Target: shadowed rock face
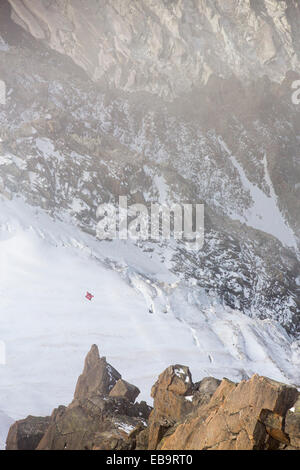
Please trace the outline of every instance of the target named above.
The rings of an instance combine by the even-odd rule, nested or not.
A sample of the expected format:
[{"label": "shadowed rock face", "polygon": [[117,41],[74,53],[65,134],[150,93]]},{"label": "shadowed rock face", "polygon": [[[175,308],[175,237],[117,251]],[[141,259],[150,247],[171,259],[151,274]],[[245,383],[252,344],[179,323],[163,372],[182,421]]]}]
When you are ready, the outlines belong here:
[{"label": "shadowed rock face", "polygon": [[[134,403],[139,391],[136,387],[122,380],[120,374],[101,357],[97,346],[93,345],[85,359],[84,370],[78,380],[73,401],[68,407],[61,406],[54,410],[51,417],[39,418],[30,416],[24,420],[18,421],[11,426],[7,439],[6,450],[61,450],[66,449],[81,450],[94,448],[99,449],[129,450],[135,448],[138,442],[143,446],[143,439],[138,435],[145,430],[147,421],[151,408],[145,402]],[[110,392],[115,389],[116,396],[108,396]]]},{"label": "shadowed rock face", "polygon": [[[121,375],[111,366],[107,363],[105,358],[100,358],[98,347],[94,344],[85,359],[84,370],[78,380],[73,401],[67,408],[61,407],[53,412],[50,425],[37,447],[37,450],[86,449],[121,449],[125,450],[132,449],[135,445],[136,436],[129,440],[129,434],[138,427],[139,432],[145,428],[145,424],[150,412],[151,408],[144,402],[134,404],[135,399],[139,392],[137,388],[121,379]],[[114,390],[118,392],[111,395]]]},{"label": "shadowed rock face", "polygon": [[36,448],[44,435],[50,423],[50,417],[44,417],[46,418],[29,416],[26,419],[15,422],[10,428],[9,433],[7,437],[6,444],[6,450],[32,450]]},{"label": "shadowed rock face", "polygon": [[107,363],[105,357],[100,358],[98,347],[93,345],[85,360],[84,369],[78,380],[75,391],[74,398],[77,399],[87,398],[91,395],[108,395],[109,393],[121,376],[112,366]]},{"label": "shadowed rock face", "polygon": [[295,448],[300,449],[300,395],[292,408],[288,411],[285,420],[285,431],[288,435],[290,440],[290,448]]},{"label": "shadowed rock face", "polygon": [[[237,384],[223,378],[222,382],[211,377],[207,377],[194,385],[189,367],[181,365],[170,366],[160,375],[151,392],[154,402],[153,410],[145,402],[133,403],[139,389],[119,378],[110,392],[103,366],[97,346],[93,345],[85,360],[84,370],[79,382],[86,384],[80,391],[68,407],[62,406],[54,410],[50,418],[36,418],[31,416],[12,425],[7,438],[7,449],[68,450],[92,449],[97,450],[211,450],[255,450],[300,449],[300,426],[299,393],[296,388],[256,375]],[[97,388],[85,386],[97,383]]]},{"label": "shadowed rock face", "polygon": [[112,389],[109,394],[110,397],[120,397],[127,398],[130,402],[134,403],[137,397],[140,393],[139,389],[133,385],[121,379],[122,380],[118,380]]},{"label": "shadowed rock face", "polygon": [[113,398],[96,395],[84,400],[75,400],[66,408],[54,411],[51,417],[51,423],[42,439],[37,447],[37,450],[81,450],[98,448],[112,450],[128,450],[135,448],[135,436],[131,440],[130,433],[137,429],[141,432],[145,427],[146,421],[151,409],[146,403],[134,404],[123,398]]},{"label": "shadowed rock face", "polygon": [[291,0],[280,1],[224,0],[199,0],[187,2],[179,0],[163,2],[159,0],[88,0],[82,9],[82,0],[66,0],[58,2],[19,0],[9,0],[12,7],[12,18],[36,38],[49,44],[53,49],[70,57],[96,81],[105,81],[111,86],[130,91],[147,91],[169,99],[206,82],[211,75],[216,74],[227,78],[233,75],[248,81],[253,73],[281,80],[291,67],[299,70],[298,56],[300,39],[300,12],[298,2]]}]

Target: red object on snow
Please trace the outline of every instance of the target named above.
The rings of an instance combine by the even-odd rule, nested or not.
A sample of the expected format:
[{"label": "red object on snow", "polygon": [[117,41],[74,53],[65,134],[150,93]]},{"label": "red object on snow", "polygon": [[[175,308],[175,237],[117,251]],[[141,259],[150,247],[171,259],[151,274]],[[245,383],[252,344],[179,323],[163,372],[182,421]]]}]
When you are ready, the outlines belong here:
[{"label": "red object on snow", "polygon": [[87,291],[86,298],[91,301],[94,296],[90,293],[88,292]]}]

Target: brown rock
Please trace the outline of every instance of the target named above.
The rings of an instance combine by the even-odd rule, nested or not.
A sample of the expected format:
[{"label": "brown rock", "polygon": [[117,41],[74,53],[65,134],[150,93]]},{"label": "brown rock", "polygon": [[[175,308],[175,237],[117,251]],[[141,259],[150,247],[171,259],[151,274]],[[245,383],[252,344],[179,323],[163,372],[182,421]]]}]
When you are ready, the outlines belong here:
[{"label": "brown rock", "polygon": [[92,395],[108,395],[111,390],[119,379],[121,379],[121,375],[110,365],[106,361],[105,357],[100,358],[98,347],[93,345],[85,360],[84,369],[77,382],[74,398],[79,399],[86,398]]},{"label": "brown rock", "polygon": [[252,443],[246,431],[245,430],[241,430],[239,433],[235,442],[235,448],[238,449],[248,450],[252,450]]},{"label": "brown rock", "polygon": [[140,425],[144,427],[151,408],[147,406],[147,413],[144,404],[132,404],[126,398],[104,397],[99,395],[85,399],[75,400],[66,408],[63,407],[59,410],[54,410],[51,419],[51,423],[38,446],[38,450],[66,450],[102,449],[112,450],[115,449],[124,450],[133,448],[134,439],[128,442],[130,432]]},{"label": "brown rock", "polygon": [[[74,399],[68,407],[61,407],[53,411],[50,425],[38,446],[37,450],[82,450],[86,449],[111,450],[132,450],[136,444],[136,439],[129,436],[132,430],[140,426],[144,427],[152,409],[145,402],[133,403],[139,391],[136,387],[121,380],[120,374],[108,364],[104,358],[100,358],[97,346],[93,345],[85,360],[84,370],[77,383]],[[115,396],[108,396],[115,387]]]},{"label": "brown rock", "polygon": [[290,442],[288,437],[283,430],[283,426],[284,420],[283,416],[281,416],[268,410],[262,410],[259,420],[264,424],[268,433],[274,440],[284,444],[289,444]]},{"label": "brown rock", "polygon": [[137,435],[136,440],[136,445],[135,449],[138,450],[146,450],[148,449],[149,433],[149,429],[147,426],[147,428],[143,430]]},{"label": "brown rock", "polygon": [[[70,450],[97,449],[102,450],[132,450],[138,445],[142,448],[146,448],[144,442],[146,435],[138,437],[144,430],[152,408],[144,402],[133,403],[139,391],[136,387],[122,380],[120,374],[106,362],[105,358],[100,358],[98,348],[94,344],[86,358],[83,373],[78,379],[74,399],[68,407],[61,406],[53,411],[51,417],[45,418],[39,418],[29,417],[25,420],[15,423],[11,428],[7,442],[7,449]],[[114,387],[114,392],[109,395]]]},{"label": "brown rock", "polygon": [[113,451],[124,450],[134,450],[134,444],[132,440],[128,439],[128,436],[124,436],[124,432],[117,430],[112,430],[108,432],[98,433],[95,437],[95,442],[90,450],[109,450]]},{"label": "brown rock", "polygon": [[135,386],[129,383],[122,379],[119,379],[116,383],[112,389],[109,394],[110,397],[122,397],[127,398],[130,402],[134,403],[137,397],[140,393],[140,390]]},{"label": "brown rock", "polygon": [[11,426],[7,437],[6,444],[6,450],[35,450],[43,437],[50,423],[50,417],[38,417],[28,416],[27,418],[16,422]]},{"label": "brown rock", "polygon": [[239,450],[279,448],[283,444],[288,444],[289,440],[287,429],[283,430],[284,417],[287,411],[295,401],[298,394],[296,389],[287,385],[276,382],[267,378],[254,375],[250,380],[241,382],[237,385],[225,380],[219,386],[208,404],[199,407],[192,417],[178,426],[174,433],[163,441],[161,450],[172,450],[235,449]]},{"label": "brown rock", "polygon": [[290,440],[290,443],[292,447],[300,449],[300,395],[298,395],[298,399],[297,400],[293,406],[287,413],[285,421],[285,431],[288,435]]},{"label": "brown rock", "polygon": [[193,391],[193,386],[191,374],[187,366],[175,365],[168,368],[159,376],[158,380],[152,388],[151,395],[154,399],[154,409],[151,414],[149,420],[149,438],[148,449],[156,449],[159,443],[168,430],[177,422],[181,420],[185,416],[193,409],[193,403],[185,398]]},{"label": "brown rock", "polygon": [[257,410],[267,409],[282,416],[284,415],[294,402],[298,392],[295,388],[285,384],[277,382],[268,378],[255,375],[249,380],[240,382],[234,391],[231,398],[230,402],[228,402],[228,411],[231,413],[237,412],[247,406],[251,405]]}]

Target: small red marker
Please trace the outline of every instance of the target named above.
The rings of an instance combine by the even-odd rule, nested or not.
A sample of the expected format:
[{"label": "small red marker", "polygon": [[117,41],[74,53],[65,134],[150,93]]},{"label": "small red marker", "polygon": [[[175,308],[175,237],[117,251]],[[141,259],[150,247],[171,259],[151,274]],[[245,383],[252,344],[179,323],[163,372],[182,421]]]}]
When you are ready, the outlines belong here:
[{"label": "small red marker", "polygon": [[87,292],[85,297],[90,301],[92,300],[94,296],[90,293],[88,292]]}]

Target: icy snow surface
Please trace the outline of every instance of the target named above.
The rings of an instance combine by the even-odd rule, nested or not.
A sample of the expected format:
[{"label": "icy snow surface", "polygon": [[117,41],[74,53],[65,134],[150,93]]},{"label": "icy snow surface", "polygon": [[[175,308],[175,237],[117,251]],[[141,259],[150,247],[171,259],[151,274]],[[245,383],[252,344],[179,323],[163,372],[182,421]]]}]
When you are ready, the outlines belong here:
[{"label": "icy snow surface", "polygon": [[266,155],[263,162],[264,166],[265,180],[269,187],[270,197],[266,194],[257,186],[250,181],[249,180],[242,166],[232,154],[226,144],[220,136],[219,139],[219,143],[229,156],[233,165],[237,170],[244,188],[249,191],[254,204],[248,209],[244,211],[243,217],[231,214],[232,218],[235,218],[247,224],[247,225],[270,234],[279,239],[284,245],[297,248],[297,244],[295,239],[295,235],[293,231],[288,225],[283,215],[278,206],[278,202],[268,170]]},{"label": "icy snow surface", "polygon": [[[237,381],[256,372],[281,381],[299,384],[299,350],[281,326],[269,320],[250,319],[241,313],[222,306],[216,298],[210,297],[192,281],[188,283],[181,282],[152,253],[152,258],[129,241],[100,242],[93,237],[83,233],[68,220],[54,220],[40,210],[28,207],[20,198],[12,201],[0,200],[0,339],[6,345],[6,364],[0,366],[0,446],[4,447],[4,437],[11,421],[30,415],[48,415],[58,404],[68,404],[72,399],[77,379],[82,370],[85,356],[94,342],[98,345],[100,352],[126,379],[139,387],[142,393],[138,399],[145,399],[150,403],[150,390],[158,375],[171,364],[189,365],[195,381],[209,375],[219,378],[226,377]],[[91,303],[85,297],[87,290],[95,296]]]}]

